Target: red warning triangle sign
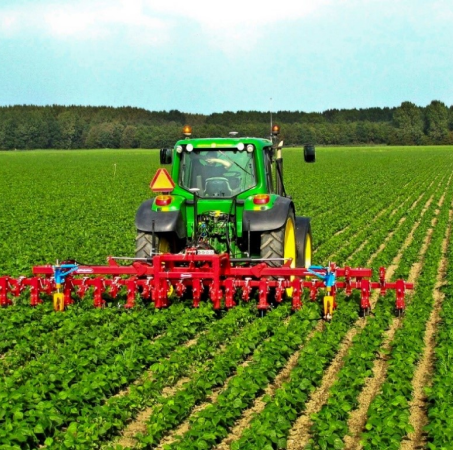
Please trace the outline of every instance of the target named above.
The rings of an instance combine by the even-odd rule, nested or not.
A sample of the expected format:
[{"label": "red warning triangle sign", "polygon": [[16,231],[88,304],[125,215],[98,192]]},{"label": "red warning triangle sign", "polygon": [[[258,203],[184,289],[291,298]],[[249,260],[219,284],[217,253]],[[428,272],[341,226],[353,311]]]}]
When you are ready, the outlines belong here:
[{"label": "red warning triangle sign", "polygon": [[151,182],[150,187],[153,192],[169,192],[173,190],[175,186],[175,184],[171,178],[170,174],[168,172],[165,168],[158,169]]}]

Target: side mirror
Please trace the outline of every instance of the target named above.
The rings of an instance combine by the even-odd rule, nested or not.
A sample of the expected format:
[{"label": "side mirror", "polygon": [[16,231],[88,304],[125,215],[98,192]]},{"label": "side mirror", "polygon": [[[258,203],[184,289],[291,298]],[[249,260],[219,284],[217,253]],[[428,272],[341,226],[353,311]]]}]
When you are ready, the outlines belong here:
[{"label": "side mirror", "polygon": [[170,148],[162,148],[160,151],[160,164],[171,164],[172,162],[172,149]]},{"label": "side mirror", "polygon": [[304,147],[304,158],[305,162],[310,163],[314,163],[315,161],[315,146],[311,144],[305,144]]}]

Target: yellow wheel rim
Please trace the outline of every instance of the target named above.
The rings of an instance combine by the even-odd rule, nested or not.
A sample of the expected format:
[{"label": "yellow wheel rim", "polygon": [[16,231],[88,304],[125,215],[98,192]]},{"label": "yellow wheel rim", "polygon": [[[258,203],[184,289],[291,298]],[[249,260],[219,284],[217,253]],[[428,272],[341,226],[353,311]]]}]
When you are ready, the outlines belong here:
[{"label": "yellow wheel rim", "polygon": [[311,236],[308,232],[306,235],[305,241],[304,258],[305,264],[305,268],[309,268],[311,266],[312,258],[312,251]]},{"label": "yellow wheel rim", "polygon": [[158,249],[159,253],[170,253],[170,244],[168,240],[164,238],[160,238],[159,241],[159,247]]},{"label": "yellow wheel rim", "polygon": [[[296,240],[295,227],[293,219],[288,219],[286,223],[285,229],[284,244],[284,257],[285,261],[290,258],[292,258],[292,261],[290,267],[295,268],[296,266]],[[286,288],[286,294],[292,298],[293,288]],[[291,282],[294,278],[294,276],[291,276]]]}]

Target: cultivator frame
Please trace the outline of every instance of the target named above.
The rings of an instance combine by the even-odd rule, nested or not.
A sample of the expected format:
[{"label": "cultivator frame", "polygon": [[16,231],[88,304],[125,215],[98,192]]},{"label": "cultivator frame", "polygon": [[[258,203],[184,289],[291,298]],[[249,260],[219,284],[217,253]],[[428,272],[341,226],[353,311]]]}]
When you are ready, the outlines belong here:
[{"label": "cultivator frame", "polygon": [[[258,293],[258,309],[264,312],[270,308],[269,294],[272,289],[273,298],[277,303],[283,300],[287,289],[292,289],[292,309],[301,309],[303,290],[308,288],[311,300],[315,300],[320,291],[324,291],[324,317],[329,320],[336,306],[335,298],[338,291],[343,289],[348,296],[355,290],[359,290],[361,295],[360,306],[364,313],[369,312],[371,291],[377,289],[382,296],[390,289],[396,292],[395,309],[401,313],[405,308],[405,294],[407,289],[413,289],[413,284],[400,279],[394,282],[385,281],[386,270],[382,266],[379,271],[379,281],[371,281],[372,269],[347,267],[341,268],[332,263],[327,267],[293,268],[290,259],[278,267],[274,267],[275,261],[260,259],[235,259],[226,254],[205,254],[194,249],[188,249],[185,253],[173,254],[157,254],[150,258],[131,258],[107,257],[107,265],[80,265],[74,262],[33,267],[33,276],[14,278],[7,276],[0,277],[0,306],[4,307],[13,303],[11,297],[18,296],[29,288],[31,307],[43,302],[39,294],[53,295],[55,310],[62,310],[74,302],[74,294],[82,299],[89,288],[93,288],[94,307],[104,307],[103,293],[115,298],[122,289],[128,293],[124,308],[134,308],[137,294],[154,302],[156,309],[169,306],[171,294],[181,297],[189,286],[192,290],[193,306],[197,308],[203,294],[206,290],[215,310],[220,309],[223,297],[226,309],[236,306],[235,297],[239,290],[242,300],[249,301],[254,288]],[[118,260],[133,260],[131,265],[119,265]]]}]

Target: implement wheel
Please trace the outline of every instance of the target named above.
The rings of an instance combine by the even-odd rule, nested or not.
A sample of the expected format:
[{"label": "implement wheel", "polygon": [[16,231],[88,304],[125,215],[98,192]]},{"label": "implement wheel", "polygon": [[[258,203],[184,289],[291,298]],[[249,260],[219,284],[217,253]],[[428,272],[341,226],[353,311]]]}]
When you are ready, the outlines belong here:
[{"label": "implement wheel", "polygon": [[136,258],[150,258],[155,253],[172,253],[172,247],[168,238],[164,236],[154,233],[154,238],[155,248],[153,252],[153,238],[152,233],[146,233],[138,230],[136,238],[136,249],[135,254]]}]

